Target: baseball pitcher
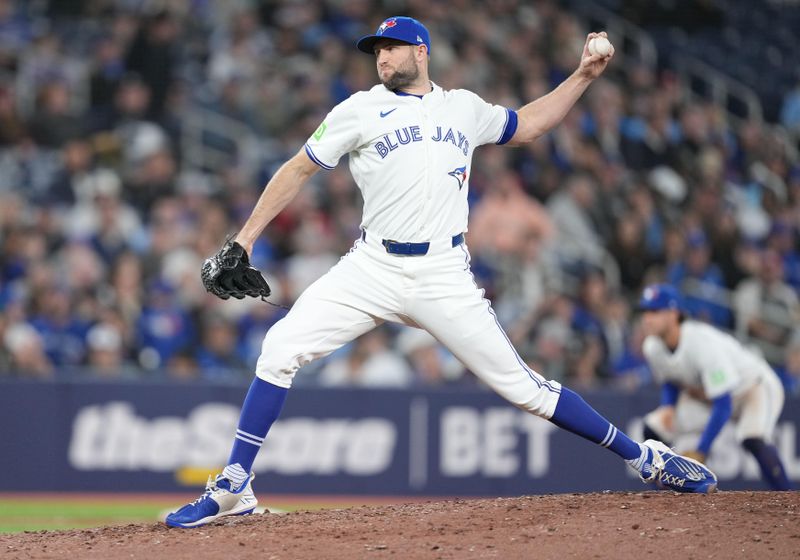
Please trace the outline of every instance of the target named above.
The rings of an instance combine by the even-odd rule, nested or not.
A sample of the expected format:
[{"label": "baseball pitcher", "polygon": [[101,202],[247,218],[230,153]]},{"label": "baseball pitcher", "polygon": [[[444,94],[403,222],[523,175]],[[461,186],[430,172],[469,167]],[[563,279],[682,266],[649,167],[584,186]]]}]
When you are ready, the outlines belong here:
[{"label": "baseball pitcher", "polygon": [[301,295],[289,313],[266,333],[254,380],[245,399],[228,464],[199,499],[169,515],[166,522],[173,527],[196,527],[222,516],[250,513],[257,503],[252,489],[252,463],[270,427],[279,414],[296,371],[306,363],[325,356],[387,320],[427,330],[497,393],[519,408],[546,419],[618,454],[648,482],[686,492],[708,492],[716,488],[716,477],[701,463],[675,455],[660,442],[635,443],[573,392],[531,370],[515,351],[470,271],[470,255],[465,241],[468,213],[467,197],[473,152],[483,144],[518,145],[530,143],[556,126],[613,57],[613,48],[606,55],[589,54],[588,41],[605,33],[588,34],[577,70],[553,91],[517,110],[490,104],[467,90],[445,90],[431,81],[427,70],[432,46],[427,28],[410,17],[390,17],[374,33],[358,40],[357,49],[374,58],[380,83],[368,91],[359,92],[334,107],[305,144],[270,180],[252,213],[237,236],[203,270],[204,285],[220,297],[262,296],[269,291],[254,275],[246,259],[260,233],[317,171],[334,169],[344,154],[365,202],[360,234],[351,251]]}]

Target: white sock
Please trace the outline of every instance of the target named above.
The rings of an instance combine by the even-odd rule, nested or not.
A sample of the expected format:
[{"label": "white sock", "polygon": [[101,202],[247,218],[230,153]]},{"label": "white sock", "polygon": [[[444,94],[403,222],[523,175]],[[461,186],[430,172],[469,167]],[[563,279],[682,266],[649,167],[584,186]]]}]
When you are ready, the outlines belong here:
[{"label": "white sock", "polygon": [[[640,451],[640,456],[637,458],[624,461],[631,467],[638,472],[643,473],[645,468],[649,463],[650,453],[651,453],[650,449],[643,445],[644,444],[639,443]],[[648,473],[644,473],[649,475],[649,470]]]},{"label": "white sock", "polygon": [[245,471],[239,463],[236,463],[231,465],[227,465],[222,472],[223,477],[228,479],[232,484],[231,490],[237,490],[242,485],[249,475]]}]

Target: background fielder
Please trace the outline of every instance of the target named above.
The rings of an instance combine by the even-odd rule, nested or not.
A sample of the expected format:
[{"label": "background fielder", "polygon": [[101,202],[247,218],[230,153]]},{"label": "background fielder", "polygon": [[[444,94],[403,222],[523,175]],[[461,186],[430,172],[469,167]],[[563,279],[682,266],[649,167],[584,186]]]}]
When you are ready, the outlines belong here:
[{"label": "background fielder", "polygon": [[385,20],[375,34],[360,39],[358,49],[375,56],[381,85],[355,94],[335,107],[297,155],[274,175],[238,236],[204,267],[204,282],[216,295],[241,297],[261,291],[261,286],[249,286],[252,270],[237,265],[236,256],[250,253],[256,237],[318,169],[333,169],[343,155],[349,154],[350,170],[364,197],[361,238],[341,261],[303,293],[287,316],[266,333],[255,377],[245,400],[229,463],[201,498],[167,517],[167,524],[182,527],[198,526],[221,516],[251,512],[256,503],[251,486],[251,466],[270,426],[278,416],[296,371],[304,364],[328,354],[387,320],[426,329],[453,352],[470,370],[511,403],[614,451],[647,480],[681,491],[706,492],[716,488],[716,477],[699,463],[676,456],[658,442],[636,443],[598,414],[575,393],[531,370],[515,351],[470,272],[470,257],[464,241],[468,215],[467,194],[473,150],[483,144],[522,144],[530,142],[559,123],[591,82],[603,72],[614,51],[604,56],[589,54],[587,44],[599,34],[588,34],[578,69],[552,92],[517,111],[489,104],[466,90],[445,91],[428,79],[429,33],[424,26],[412,18],[396,17]]},{"label": "background fielder", "polygon": [[765,360],[745,348],[733,337],[707,324],[684,318],[679,294],[670,284],[648,286],[644,291],[640,303],[645,331],[649,334],[643,344],[643,351],[656,380],[662,384],[662,404],[645,417],[645,436],[673,443],[686,434],[698,434],[696,447],[684,454],[704,462],[718,434],[729,419],[735,423],[737,439],[756,459],[766,482],[775,490],[790,490],[791,486],[776,448],[770,441],[784,402],[784,392],[780,379]]}]

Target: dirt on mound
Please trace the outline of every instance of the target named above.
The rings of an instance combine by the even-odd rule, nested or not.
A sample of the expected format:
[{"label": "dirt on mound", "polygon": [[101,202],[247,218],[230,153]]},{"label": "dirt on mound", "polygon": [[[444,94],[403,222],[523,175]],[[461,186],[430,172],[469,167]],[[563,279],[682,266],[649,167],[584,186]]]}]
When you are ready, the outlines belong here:
[{"label": "dirt on mound", "polygon": [[722,492],[710,495],[682,495],[664,492],[643,492],[533,496],[516,498],[461,500],[259,515],[225,519],[194,530],[172,529],[160,524],[113,526],[82,530],[30,532],[0,536],[0,558],[17,559],[190,559],[205,558],[268,559],[443,558],[673,558],[683,560],[705,558],[800,558],[800,492]]}]

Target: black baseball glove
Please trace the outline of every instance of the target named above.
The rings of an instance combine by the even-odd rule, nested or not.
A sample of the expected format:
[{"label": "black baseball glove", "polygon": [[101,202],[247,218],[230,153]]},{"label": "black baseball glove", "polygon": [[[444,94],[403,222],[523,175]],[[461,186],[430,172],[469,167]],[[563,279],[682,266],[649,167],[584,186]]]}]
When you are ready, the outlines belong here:
[{"label": "black baseball glove", "polygon": [[250,265],[248,255],[244,248],[234,240],[228,240],[218,253],[205,260],[202,266],[201,273],[202,282],[207,291],[226,301],[231,296],[241,300],[246,296],[267,298],[270,294],[271,289],[259,270]]}]

